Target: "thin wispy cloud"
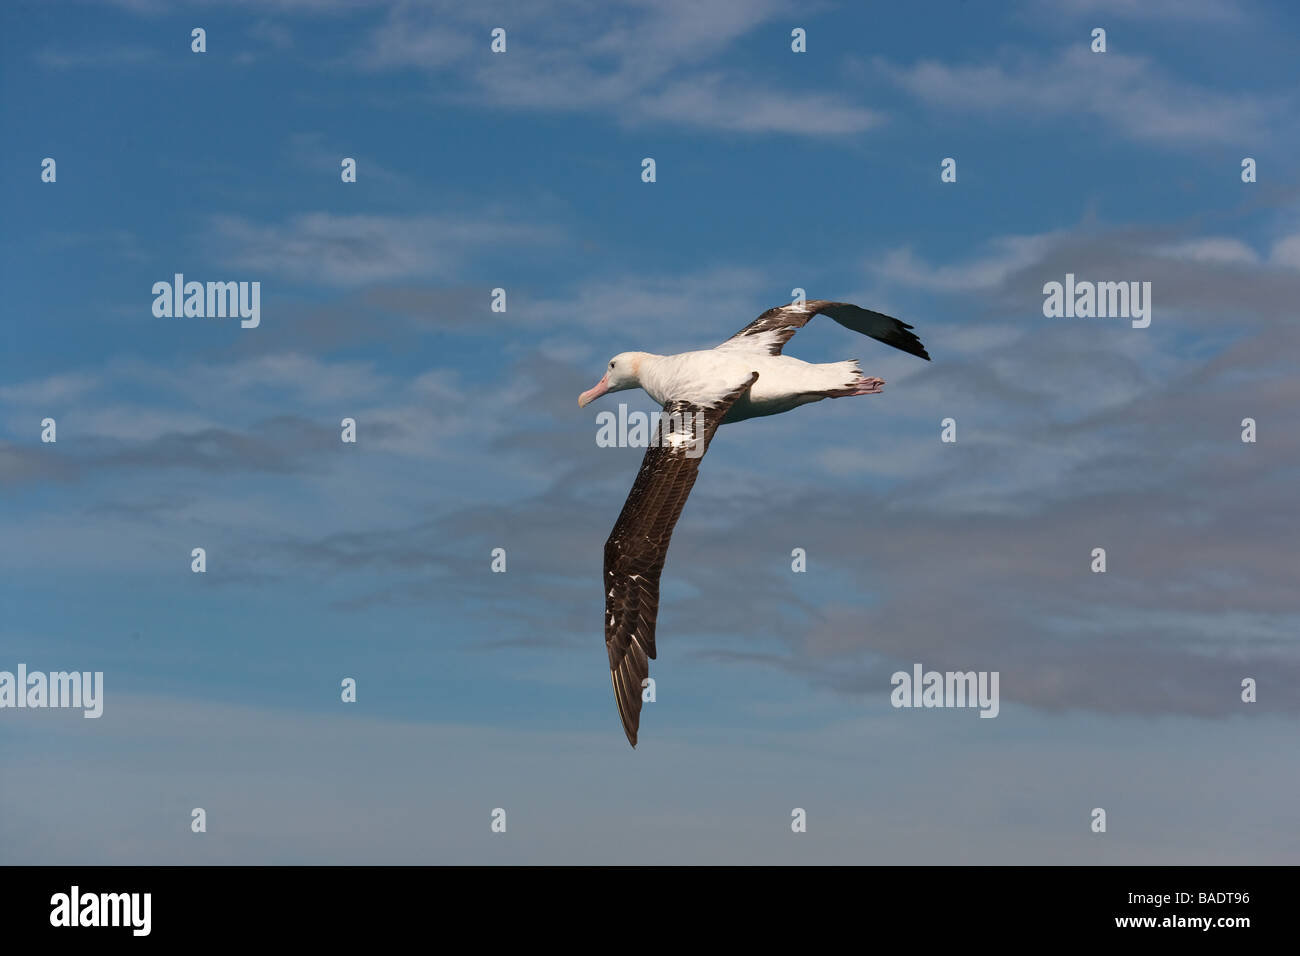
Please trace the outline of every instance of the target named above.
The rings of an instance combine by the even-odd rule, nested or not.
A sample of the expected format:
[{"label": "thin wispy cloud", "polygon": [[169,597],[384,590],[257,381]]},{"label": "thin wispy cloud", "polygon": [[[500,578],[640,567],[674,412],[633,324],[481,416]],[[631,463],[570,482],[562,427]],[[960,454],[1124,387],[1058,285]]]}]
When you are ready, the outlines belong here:
[{"label": "thin wispy cloud", "polygon": [[300,214],[282,223],[258,223],[233,215],[214,216],[212,233],[219,257],[231,266],[329,286],[350,286],[408,277],[445,278],[456,275],[476,249],[537,245],[556,241],[558,234],[548,229],[506,221],[446,216],[399,217],[368,215],[343,215],[327,212]]},{"label": "thin wispy cloud", "polygon": [[1084,116],[1092,126],[1113,129],[1130,140],[1194,147],[1206,144],[1253,143],[1269,136],[1295,115],[1295,102],[1278,92],[1251,90],[1246,94],[1222,91],[1173,76],[1147,56],[1120,52],[1092,53],[1084,42],[1048,55],[1009,50],[1004,56],[982,63],[953,64],[925,59],[906,67],[882,57],[874,61],[879,72],[897,87],[928,106],[946,113],[973,111],[1009,122],[1023,122],[1025,117],[1074,120]]},{"label": "thin wispy cloud", "polygon": [[1064,14],[1076,16],[1111,16],[1126,20],[1225,24],[1247,20],[1261,13],[1252,3],[1236,0],[1031,0],[1030,7],[1043,15],[1057,18]]},{"label": "thin wispy cloud", "polygon": [[[846,135],[862,132],[884,122],[884,113],[837,93],[789,91],[775,87],[757,70],[719,69],[719,52],[760,29],[769,34],[775,56],[789,49],[789,22],[795,8],[785,3],[738,3],[733,0],[708,0],[702,4],[623,2],[584,9],[580,4],[552,3],[495,12],[454,5],[436,5],[437,15],[420,5],[398,5],[353,54],[354,63],[364,70],[413,69],[428,72],[451,84],[439,83],[439,95],[457,101],[510,109],[569,113],[601,111],[625,125],[667,124],[744,132],[807,136]],[[485,60],[475,54],[489,41],[489,30],[501,25],[513,39],[513,55]]]},{"label": "thin wispy cloud", "polygon": [[59,46],[49,46],[36,51],[32,56],[40,66],[53,70],[114,69],[161,62],[159,51],[153,47],[124,45],[93,48],[71,49]]}]

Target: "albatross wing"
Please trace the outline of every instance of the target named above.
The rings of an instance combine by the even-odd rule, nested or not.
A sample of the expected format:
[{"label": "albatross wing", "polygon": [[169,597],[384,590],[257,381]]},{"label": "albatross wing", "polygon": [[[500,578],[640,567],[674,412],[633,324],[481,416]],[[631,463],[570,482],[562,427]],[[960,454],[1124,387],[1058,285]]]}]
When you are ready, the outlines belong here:
[{"label": "albatross wing", "polygon": [[929,361],[930,357],[916,335],[911,332],[912,326],[889,316],[850,304],[823,300],[808,300],[801,305],[792,304],[769,309],[717,348],[726,350],[741,349],[758,350],[770,355],[779,355],[785,344],[816,314],[826,314],[842,326]]},{"label": "albatross wing", "polygon": [[672,533],[697,476],[699,464],[717,428],[733,403],[759,378],[756,371],[716,402],[704,406],[685,399],[667,401],[657,429],[625,504],[604,547],[604,575],[606,594],[605,633],[612,683],[622,724],[631,746],[636,747],[642,701],[642,682],[649,674],[648,661],[656,657],[655,632],[659,598],[659,581]]}]

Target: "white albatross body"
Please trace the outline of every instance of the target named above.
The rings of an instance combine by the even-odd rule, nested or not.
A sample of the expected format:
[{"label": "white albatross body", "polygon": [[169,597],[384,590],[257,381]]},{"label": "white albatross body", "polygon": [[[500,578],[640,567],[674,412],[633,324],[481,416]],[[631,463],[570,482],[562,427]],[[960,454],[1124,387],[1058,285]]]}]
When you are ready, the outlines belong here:
[{"label": "white albatross body", "polygon": [[671,535],[698,473],[699,462],[720,425],[775,414],[824,399],[880,393],[884,381],[863,375],[856,360],[815,364],[782,355],[784,344],[816,314],[825,314],[841,325],[927,360],[930,356],[906,323],[847,303],[810,300],[768,310],[730,339],[712,349],[666,356],[645,352],[624,352],[612,358],[598,384],[578,397],[580,407],[609,392],[640,387],[665,408],[627,500],[604,546],[604,572],[606,645],[619,715],[629,742],[636,747],[643,690],[649,674],[648,661],[656,656],[655,640],[660,578]]},{"label": "white albatross body", "polygon": [[832,391],[853,389],[866,382],[856,361],[814,364],[784,355],[770,355],[763,351],[718,348],[664,356],[647,353],[634,353],[639,361],[638,377],[641,387],[661,406],[680,398],[702,406],[711,406],[723,398],[729,388],[756,371],[759,379],[730,408],[722,422],[728,423],[780,413],[805,404],[822,400]]}]

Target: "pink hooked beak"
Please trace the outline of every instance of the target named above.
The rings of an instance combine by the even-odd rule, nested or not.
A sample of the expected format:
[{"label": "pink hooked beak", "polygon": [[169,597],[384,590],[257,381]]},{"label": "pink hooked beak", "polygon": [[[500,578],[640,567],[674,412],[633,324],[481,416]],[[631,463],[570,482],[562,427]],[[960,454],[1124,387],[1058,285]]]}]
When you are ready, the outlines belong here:
[{"label": "pink hooked beak", "polygon": [[578,401],[579,407],[584,407],[592,401],[604,394],[609,390],[609,375],[607,371],[600,381],[591,389],[580,394]]}]

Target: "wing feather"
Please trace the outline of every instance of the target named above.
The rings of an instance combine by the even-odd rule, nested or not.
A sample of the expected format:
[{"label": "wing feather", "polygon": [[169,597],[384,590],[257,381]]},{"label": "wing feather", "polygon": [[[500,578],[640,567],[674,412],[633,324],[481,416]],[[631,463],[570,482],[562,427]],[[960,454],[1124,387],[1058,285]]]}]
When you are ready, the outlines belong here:
[{"label": "wing feather", "polygon": [[930,356],[910,325],[892,317],[847,303],[818,300],[808,300],[801,304],[792,304],[769,309],[717,348],[726,349],[756,349],[771,355],[779,355],[784,346],[815,314],[826,314],[842,326],[929,361]]},{"label": "wing feather", "polygon": [[699,464],[728,408],[759,378],[755,371],[745,382],[728,392],[722,400],[704,408],[681,400],[667,402],[652,441],[623,508],[607,540],[604,548],[605,635],[613,688],[623,728],[632,746],[636,747],[642,703],[642,683],[649,675],[649,661],[656,657],[655,636],[659,597],[659,583],[670,539],[697,476]]}]

